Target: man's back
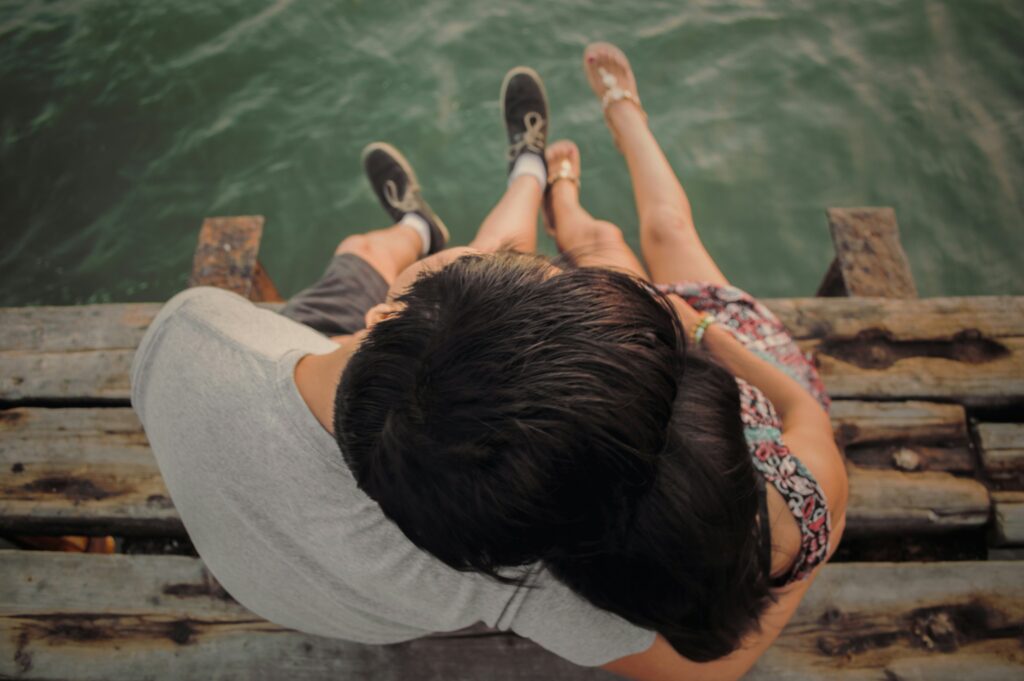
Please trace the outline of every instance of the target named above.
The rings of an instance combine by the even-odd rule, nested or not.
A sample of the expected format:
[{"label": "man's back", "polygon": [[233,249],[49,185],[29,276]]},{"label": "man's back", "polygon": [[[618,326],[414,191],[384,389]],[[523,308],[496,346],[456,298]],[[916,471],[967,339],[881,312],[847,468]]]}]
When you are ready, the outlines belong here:
[{"label": "man's back", "polygon": [[479,574],[457,572],[414,546],[356,484],[334,440],[307,408],[293,380],[294,364],[306,353],[331,353],[337,346],[315,331],[220,289],[196,288],[173,297],[157,317],[140,346],[132,370],[132,402],[143,423],[171,496],[200,555],[231,595],[259,615],[280,624],[312,633],[370,643],[389,643],[464,627],[479,621],[503,629],[513,629],[578,664],[597,664],[647,648],[655,635],[588,604],[535,566],[533,576],[542,589],[532,591],[499,584]]}]

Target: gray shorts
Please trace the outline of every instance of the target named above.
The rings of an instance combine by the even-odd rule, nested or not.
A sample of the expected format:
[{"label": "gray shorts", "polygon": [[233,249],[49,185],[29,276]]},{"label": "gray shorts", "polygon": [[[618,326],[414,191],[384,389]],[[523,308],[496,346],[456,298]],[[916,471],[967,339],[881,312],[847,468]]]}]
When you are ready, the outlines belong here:
[{"label": "gray shorts", "polygon": [[334,254],[321,279],[289,299],[280,311],[283,315],[308,326],[328,336],[350,334],[365,328],[365,313],[375,305],[385,301],[388,285],[379,272],[359,256],[350,253]]}]

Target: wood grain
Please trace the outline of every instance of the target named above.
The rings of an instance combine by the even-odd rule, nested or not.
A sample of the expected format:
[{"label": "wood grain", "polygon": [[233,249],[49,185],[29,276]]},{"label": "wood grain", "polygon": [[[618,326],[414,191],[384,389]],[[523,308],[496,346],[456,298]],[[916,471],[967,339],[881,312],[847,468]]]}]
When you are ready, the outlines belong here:
[{"label": "wood grain", "polygon": [[[372,646],[302,634],[273,625],[244,609],[226,594],[198,559],[169,556],[101,556],[0,551],[0,571],[15,578],[0,581],[0,675],[29,679],[193,678],[262,679],[372,678],[377,679],[612,679],[608,674],[571,665],[524,639],[478,626],[392,645]],[[1011,678],[1024,672],[1024,654],[1018,642],[1024,631],[1024,588],[1020,563],[989,562],[914,564],[840,564],[826,566],[782,636],[745,679],[757,681],[834,678],[849,681],[865,679],[917,679]],[[1005,676],[963,675],[972,666]]]},{"label": "wood grain", "polygon": [[[144,534],[181,536],[184,532],[135,413],[128,408],[48,408],[20,407],[0,412],[0,527],[21,533]],[[848,532],[946,531],[985,524],[989,514],[989,501],[984,486],[973,480],[956,478],[946,473],[903,473],[852,466]],[[865,423],[865,433],[875,427]]]},{"label": "wood grain", "polygon": [[894,210],[887,207],[866,207],[862,208],[830,208],[826,212],[836,254],[835,265],[826,276],[819,293],[828,293],[837,288],[848,296],[882,296],[894,298],[915,298],[917,293],[908,260],[900,242],[898,226]]},{"label": "wood grain", "polygon": [[1016,483],[1016,485],[1024,485],[1024,423],[983,423],[976,424],[975,428],[978,438],[979,451],[983,467],[991,479],[1006,483]]}]

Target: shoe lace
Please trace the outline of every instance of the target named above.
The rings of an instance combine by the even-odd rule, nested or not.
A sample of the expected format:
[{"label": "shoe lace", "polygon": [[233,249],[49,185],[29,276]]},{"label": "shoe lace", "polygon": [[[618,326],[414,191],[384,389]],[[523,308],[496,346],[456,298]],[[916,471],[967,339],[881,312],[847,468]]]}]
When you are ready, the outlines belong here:
[{"label": "shoe lace", "polygon": [[396,182],[392,180],[388,180],[384,183],[383,190],[385,198],[390,205],[397,210],[406,213],[411,212],[417,209],[419,205],[411,184],[407,186],[405,193],[400,199],[398,195],[398,188]]},{"label": "shoe lace", "polygon": [[537,112],[528,112],[524,117],[525,130],[519,140],[509,146],[508,157],[510,161],[515,159],[523,149],[527,149],[543,156],[546,131],[546,124],[542,115]]}]

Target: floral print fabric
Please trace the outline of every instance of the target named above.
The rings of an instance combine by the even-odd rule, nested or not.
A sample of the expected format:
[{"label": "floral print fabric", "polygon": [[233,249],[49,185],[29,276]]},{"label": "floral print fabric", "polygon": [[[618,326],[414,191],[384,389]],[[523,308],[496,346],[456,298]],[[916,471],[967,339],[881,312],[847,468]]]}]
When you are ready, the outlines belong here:
[{"label": "floral print fabric", "polygon": [[[774,584],[779,586],[806,578],[828,555],[831,521],[824,494],[811,472],[792,454],[781,438],[781,420],[772,405],[759,389],[737,377],[741,400],[741,418],[745,428],[745,436],[756,468],[783,496],[800,527],[802,540],[800,552],[790,572]],[[721,286],[705,282],[682,282],[657,287],[664,292],[677,294],[696,310],[709,313],[748,349],[784,372],[799,383],[828,410],[830,402],[810,356],[802,352],[774,314],[746,292],[731,286]]]}]

